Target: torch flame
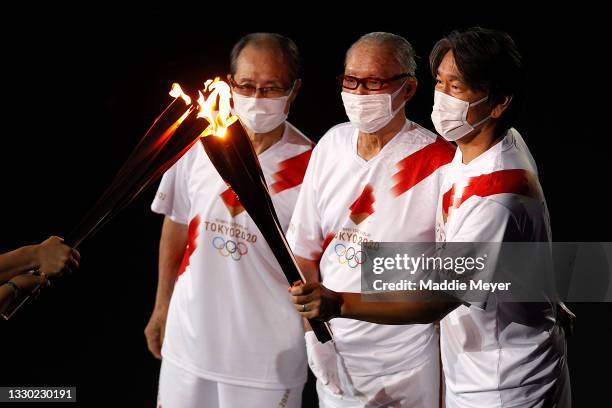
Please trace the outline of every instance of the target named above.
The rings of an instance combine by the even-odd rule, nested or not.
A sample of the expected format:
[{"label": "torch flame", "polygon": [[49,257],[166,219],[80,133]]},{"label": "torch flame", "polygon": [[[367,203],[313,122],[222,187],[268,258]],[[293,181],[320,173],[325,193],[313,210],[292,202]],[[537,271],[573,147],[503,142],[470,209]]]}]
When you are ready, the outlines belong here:
[{"label": "torch flame", "polygon": [[191,103],[191,99],[188,95],[184,93],[182,89],[178,83],[173,83],[172,86],[171,90],[169,93],[172,97],[176,98],[180,97],[185,101],[186,105],[190,105]]},{"label": "torch flame", "polygon": [[[224,137],[228,127],[238,120],[237,116],[231,114],[230,102],[231,92],[229,85],[217,77],[213,80],[209,79],[204,84],[203,90],[198,92],[197,108],[198,110],[197,118],[203,118],[207,120],[209,125],[198,137],[203,137],[214,135],[220,137]],[[175,99],[181,97],[189,107],[191,104],[191,98],[182,89],[178,83],[173,83],[170,93]],[[208,97],[204,97],[204,93],[208,93]],[[187,113],[192,111],[191,106]]]},{"label": "torch flame", "polygon": [[[204,85],[204,92],[211,92],[206,99],[201,91],[199,92],[198,105],[199,112],[197,118],[205,118],[210,124],[199,137],[204,137],[210,135],[221,137],[225,136],[228,127],[238,120],[237,116],[231,114],[230,103],[231,92],[228,84],[217,77],[213,80],[207,80]],[[215,110],[218,110],[216,116],[213,114]]]},{"label": "torch flame", "polygon": [[[214,81],[210,79],[209,79],[205,82],[204,87],[204,92],[207,92],[208,90],[208,86]],[[216,77],[218,78],[214,78],[218,80],[220,78]]]}]

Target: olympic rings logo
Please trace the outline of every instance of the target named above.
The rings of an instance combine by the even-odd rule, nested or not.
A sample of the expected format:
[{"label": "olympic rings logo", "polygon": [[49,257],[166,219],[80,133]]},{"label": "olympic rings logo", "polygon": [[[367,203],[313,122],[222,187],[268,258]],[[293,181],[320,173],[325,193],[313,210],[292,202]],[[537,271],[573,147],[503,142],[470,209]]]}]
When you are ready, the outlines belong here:
[{"label": "olympic rings logo", "polygon": [[337,256],[340,264],[348,264],[348,267],[355,268],[365,262],[366,256],[361,250],[356,250],[353,246],[348,246],[348,247],[341,243],[335,245],[334,249]]},{"label": "olympic rings logo", "polygon": [[236,242],[232,240],[226,240],[220,236],[216,236],[212,241],[213,247],[219,251],[220,255],[227,257],[231,257],[233,260],[238,261],[242,258],[242,256],[248,254],[248,249],[247,245],[243,242]]}]

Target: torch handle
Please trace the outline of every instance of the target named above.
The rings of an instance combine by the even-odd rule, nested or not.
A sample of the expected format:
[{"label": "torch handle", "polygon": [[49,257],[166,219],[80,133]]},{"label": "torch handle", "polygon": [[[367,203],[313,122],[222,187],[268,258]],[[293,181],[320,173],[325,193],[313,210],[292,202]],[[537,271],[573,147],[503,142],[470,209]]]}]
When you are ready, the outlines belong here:
[{"label": "torch handle", "polygon": [[331,330],[327,322],[311,319],[308,320],[308,321],[318,341],[322,343],[325,343],[333,339],[332,337]]},{"label": "torch handle", "polygon": [[[25,305],[35,298],[42,289],[43,285],[38,283],[33,289],[18,302],[14,302],[18,300],[17,299],[13,302],[14,306],[10,303],[8,310],[0,313],[0,317],[4,319],[4,320],[8,320]],[[80,243],[80,241],[74,245],[75,250]],[[37,271],[31,270],[27,273],[34,273]],[[46,283],[49,284],[49,282]]]},{"label": "torch handle", "polygon": [[0,315],[4,320],[8,320],[19,310],[35,296],[39,293],[42,288],[42,284],[37,284],[31,292],[23,297],[23,299],[17,303],[16,303],[14,307],[10,307],[7,311],[1,313]]},{"label": "torch handle", "polygon": [[[289,256],[290,259],[277,259],[281,265],[282,268],[285,275],[289,277],[290,283],[299,280],[306,284],[306,280],[301,272],[293,254],[290,250],[282,229],[279,234],[282,238],[282,240],[286,248],[286,252]],[[324,343],[332,339],[331,330],[327,322],[310,319],[308,321],[313,331],[319,342]],[[283,253],[283,251],[276,252],[274,253]],[[267,242],[274,242],[274,239]],[[280,230],[280,225],[276,224],[278,227]]]},{"label": "torch handle", "polygon": [[[278,259],[284,272],[287,276],[290,284],[300,279],[305,284],[306,280],[300,269],[283,232],[268,189],[267,183],[263,175],[260,171],[259,176],[259,181],[264,191],[269,192],[265,195],[266,203],[269,209],[269,213],[273,216],[274,224],[277,230],[277,235],[282,239],[280,243],[274,239],[267,239],[268,245],[275,245],[273,243],[281,244],[285,248],[281,248],[277,251],[272,251],[276,254],[288,254],[289,259],[285,259],[284,262]],[[324,343],[332,339],[331,330],[327,322],[309,319],[308,321],[313,331],[319,342]],[[264,227],[263,234],[266,234]],[[267,225],[271,224],[263,222]],[[258,178],[256,173],[255,178]]]}]

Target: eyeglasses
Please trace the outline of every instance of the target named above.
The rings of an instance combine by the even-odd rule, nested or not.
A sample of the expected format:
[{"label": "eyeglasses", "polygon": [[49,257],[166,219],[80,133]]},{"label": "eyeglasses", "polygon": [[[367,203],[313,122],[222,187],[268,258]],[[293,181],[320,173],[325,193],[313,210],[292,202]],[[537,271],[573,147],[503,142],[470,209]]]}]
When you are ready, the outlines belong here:
[{"label": "eyeglasses", "polygon": [[386,79],[374,78],[375,77],[359,78],[348,75],[339,75],[337,78],[343,88],[351,90],[354,90],[358,88],[360,84],[367,90],[375,91],[383,89],[385,85],[393,81],[407,77],[413,76],[411,74],[403,73]]},{"label": "eyeglasses", "polygon": [[285,87],[257,87],[253,85],[249,84],[239,84],[235,82],[233,78],[230,78],[230,84],[233,90],[239,94],[245,96],[251,97],[256,95],[258,90],[263,97],[268,97],[273,98],[285,96],[287,92],[293,88],[295,81],[291,86]]}]

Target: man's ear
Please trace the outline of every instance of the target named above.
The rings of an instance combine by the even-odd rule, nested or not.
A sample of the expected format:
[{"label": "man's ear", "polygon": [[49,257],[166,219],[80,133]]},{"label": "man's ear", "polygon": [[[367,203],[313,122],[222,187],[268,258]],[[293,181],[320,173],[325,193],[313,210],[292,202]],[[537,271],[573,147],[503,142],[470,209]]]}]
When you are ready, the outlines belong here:
[{"label": "man's ear", "polygon": [[302,83],[301,79],[296,79],[292,92],[289,99],[289,103],[292,103],[295,99],[298,93]]},{"label": "man's ear", "polygon": [[[227,79],[228,84],[230,85],[230,89],[231,89],[232,77],[232,75],[228,73],[226,77]],[[233,110],[234,106],[234,102],[233,98],[234,97],[230,98],[230,106]],[[232,94],[233,96],[233,93]]]},{"label": "man's ear", "polygon": [[405,93],[404,98],[407,103],[413,97],[416,92],[418,84],[418,80],[414,77],[409,77],[405,86]]},{"label": "man's ear", "polygon": [[491,117],[495,119],[499,119],[503,113],[509,106],[511,102],[513,97],[511,95],[507,96],[506,96],[503,102],[496,105],[491,112]]}]

